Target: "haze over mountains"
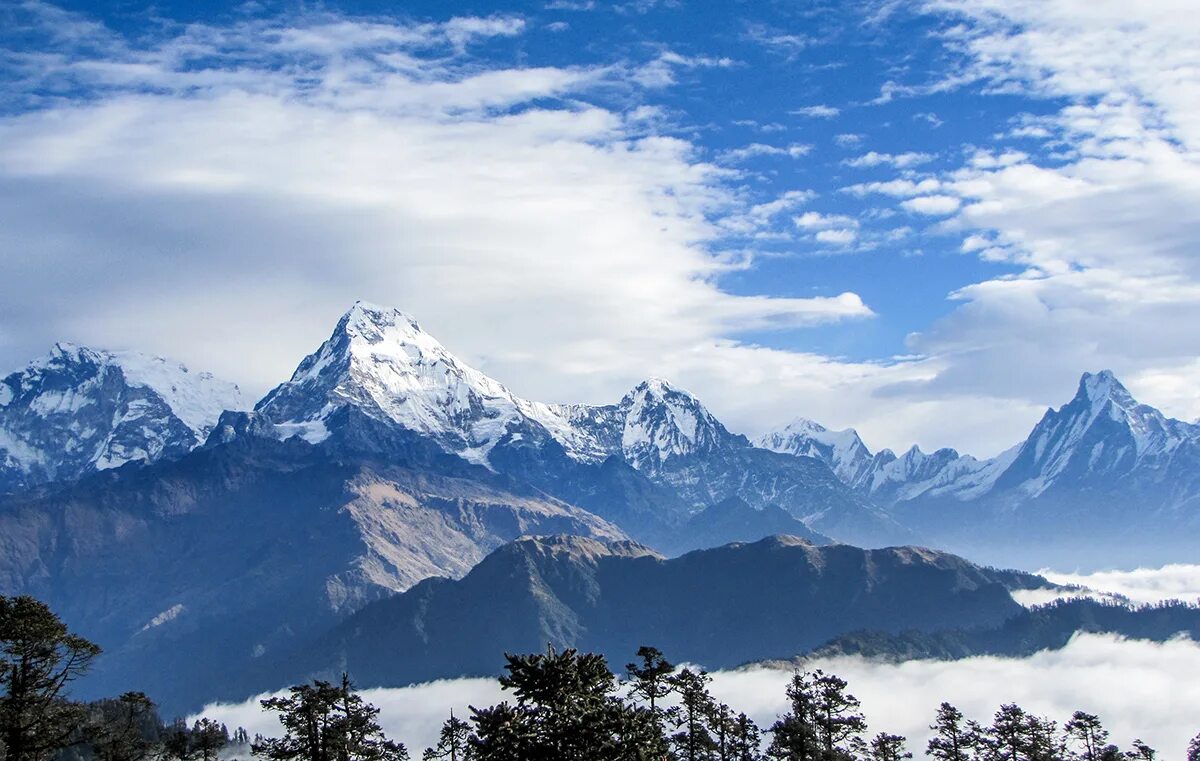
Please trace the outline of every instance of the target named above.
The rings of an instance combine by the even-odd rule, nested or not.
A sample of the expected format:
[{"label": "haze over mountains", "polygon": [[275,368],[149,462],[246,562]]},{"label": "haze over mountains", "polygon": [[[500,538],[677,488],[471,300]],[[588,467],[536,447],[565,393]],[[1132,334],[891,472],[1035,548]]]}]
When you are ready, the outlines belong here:
[{"label": "haze over mountains", "polygon": [[[646,380],[610,406],[556,405],[525,400],[460,360],[401,312],[359,302],[341,318],[328,340],[300,362],[293,376],[246,411],[235,386],[160,359],[64,346],[0,383],[0,594],[36,594],[111,653],[93,681],[99,694],[137,687],[180,705],[270,683],[302,651],[313,669],[328,668],[335,649],[348,659],[366,657],[342,624],[357,612],[392,622],[378,638],[435,625],[470,629],[472,616],[514,615],[514,648],[539,638],[617,648],[653,634],[670,645],[673,628],[607,630],[606,616],[654,622],[629,596],[675,568],[692,569],[660,589],[665,598],[685,600],[693,571],[736,598],[793,584],[796,600],[820,594],[828,628],[795,629],[785,645],[763,621],[753,625],[761,646],[736,657],[788,657],[859,627],[894,631],[928,600],[943,600],[958,626],[995,622],[1015,609],[1006,588],[1043,581],[988,571],[942,552],[909,547],[871,552],[833,543],[869,548],[924,545],[1003,565],[1115,564],[1188,558],[1200,535],[1200,429],[1137,403],[1109,372],[1085,375],[1072,402],[1047,413],[1026,442],[989,461],[946,450],[871,453],[854,431],[833,432],[803,419],[755,443],[727,429],[697,398],[661,379]],[[394,664],[393,677],[452,676],[465,664],[429,650],[436,673]],[[670,560],[663,557],[781,534],[798,537]],[[732,598],[714,612],[724,624],[748,616]],[[966,606],[961,591],[992,588],[983,608]],[[835,584],[826,571],[804,578],[800,568],[825,568],[846,561]],[[679,657],[702,657],[710,651],[681,641]],[[448,601],[473,589],[474,611]],[[761,560],[764,552],[793,558],[783,566]],[[892,608],[868,605],[885,588]],[[704,646],[741,654],[732,640]],[[530,535],[568,535],[581,539],[521,540]],[[641,568],[609,576],[595,568]],[[949,623],[922,613],[930,627]]]}]

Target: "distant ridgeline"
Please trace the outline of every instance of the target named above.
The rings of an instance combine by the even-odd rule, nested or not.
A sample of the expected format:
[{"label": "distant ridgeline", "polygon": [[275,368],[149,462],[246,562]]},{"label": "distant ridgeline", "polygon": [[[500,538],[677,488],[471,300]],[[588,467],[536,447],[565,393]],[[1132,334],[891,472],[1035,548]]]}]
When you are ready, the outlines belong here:
[{"label": "distant ridgeline", "polygon": [[713,668],[798,655],[825,644],[942,655],[1003,650],[1025,625],[1037,646],[1057,646],[1068,631],[1095,628],[1157,638],[1168,629],[1195,631],[1192,611],[1095,611],[1079,604],[1030,615],[1012,599],[1011,590],[1052,586],[1038,576],[979,567],[948,552],[999,565],[1054,567],[1193,559],[1200,542],[1200,429],[1137,403],[1109,372],[1085,375],[1072,402],[1046,414],[1026,442],[989,461],[946,450],[871,453],[853,431],[834,432],[801,420],[755,443],[725,427],[696,397],[660,379],[647,380],[610,405],[559,405],[525,400],[453,355],[404,313],[359,302],[287,380],[246,411],[236,386],[163,359],[63,345],[0,383],[0,594],[37,596],[108,652],[79,690],[93,696],[118,693],[130,680],[176,711],[337,670],[346,663],[357,680],[380,684],[494,671],[497,645],[515,652],[577,646],[617,657],[648,641]]}]

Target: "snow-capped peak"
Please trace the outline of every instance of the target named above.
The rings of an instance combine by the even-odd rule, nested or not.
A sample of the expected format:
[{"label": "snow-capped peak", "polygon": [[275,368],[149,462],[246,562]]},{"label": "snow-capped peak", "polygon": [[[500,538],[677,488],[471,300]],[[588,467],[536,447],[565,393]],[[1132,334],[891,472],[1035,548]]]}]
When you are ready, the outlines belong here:
[{"label": "snow-capped peak", "polygon": [[243,407],[238,386],[215,378],[210,373],[197,373],[176,362],[131,351],[113,352],[60,342],[45,356],[0,380],[0,488],[78,477],[90,471],[115,467],[130,461],[153,461],[162,457],[184,453],[203,441],[223,410]]},{"label": "snow-capped peak", "polygon": [[1142,462],[1169,458],[1172,452],[1184,442],[1198,437],[1195,426],[1167,418],[1155,408],[1139,403],[1109,370],[1086,374],[1081,377],[1076,395],[1070,402],[1057,409],[1049,409],[1021,447],[1012,467],[1003,477],[1006,486],[1019,486],[1027,494],[1038,495],[1068,474],[1092,477],[1106,473],[1117,474],[1127,472]]},{"label": "snow-capped peak", "polygon": [[1103,370],[1097,373],[1084,373],[1081,378],[1076,398],[1086,399],[1092,409],[1098,409],[1108,402],[1112,402],[1116,406],[1127,409],[1137,407],[1138,403],[1110,370]]},{"label": "snow-capped peak", "polygon": [[296,434],[316,443],[330,435],[324,422],[339,408],[350,404],[369,416],[433,438],[444,448],[474,462],[486,464],[490,452],[501,439],[534,428],[559,440],[568,451],[582,457],[595,452],[596,446],[572,427],[559,408],[518,398],[497,381],[461,361],[403,311],[359,301],[342,316],[328,341],[301,362],[291,379],[268,394],[255,408],[285,436]]},{"label": "snow-capped peak", "polygon": [[659,378],[651,378],[639,384],[624,397],[619,405],[624,422],[621,439],[622,450],[627,461],[640,469],[675,456],[683,456],[712,450],[734,438],[694,395]]},{"label": "snow-capped peak", "polygon": [[767,433],[758,440],[757,446],[774,451],[801,456],[813,457],[826,463],[842,481],[851,486],[858,484],[871,468],[872,455],[854,429],[832,430],[808,418],[799,417],[778,431]]}]

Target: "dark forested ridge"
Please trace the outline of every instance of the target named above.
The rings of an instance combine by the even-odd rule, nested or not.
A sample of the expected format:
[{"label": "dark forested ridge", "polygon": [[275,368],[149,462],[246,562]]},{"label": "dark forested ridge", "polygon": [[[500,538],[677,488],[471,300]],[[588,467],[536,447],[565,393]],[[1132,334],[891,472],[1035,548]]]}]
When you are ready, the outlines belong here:
[{"label": "dark forested ridge", "polygon": [[[746,713],[720,702],[711,692],[706,671],[674,667],[658,649],[642,645],[619,678],[602,655],[551,648],[531,655],[508,654],[500,683],[510,698],[494,706],[471,708],[469,717],[448,716],[435,743],[422,754],[423,761],[781,761],[897,761],[914,757],[905,737],[885,731],[872,732],[850,685],[835,674],[797,669],[785,688],[785,707],[768,726],[759,726]],[[30,597],[0,598],[0,757],[8,761],[195,761],[256,757],[268,761],[407,761],[411,754],[402,742],[385,736],[379,710],[362,698],[347,674],[336,681],[313,680],[261,701],[262,708],[278,716],[280,732],[252,737],[205,718],[163,724],[150,698],[137,691],[85,704],[72,699],[71,686],[102,654],[99,647],[72,632],[44,605]],[[1062,723],[1009,704],[1000,705],[989,725],[969,718],[950,703],[942,703],[933,717],[924,756],[939,761],[1154,761],[1158,752],[1138,738],[1124,752],[1111,742],[1100,716],[1078,710]],[[1199,734],[1184,751],[1188,761],[1200,760]]]},{"label": "dark forested ridge", "polygon": [[287,659],[293,679],[345,669],[367,686],[399,685],[442,677],[494,674],[496,649],[519,653],[545,646],[576,647],[619,658],[645,641],[659,642],[684,659],[716,669],[805,652],[842,633],[886,625],[893,633],[915,628],[930,631],[964,625],[996,625],[1021,612],[1009,589],[1048,584],[1031,574],[983,569],[955,556],[912,547],[866,550],[845,545],[818,546],[794,537],[778,537],[664,558],[639,545],[562,536],[520,539],[492,553],[461,580],[429,579],[403,594],[367,606],[316,642],[303,656]]},{"label": "dark forested ridge", "polygon": [[855,632],[841,636],[814,651],[814,655],[847,654],[901,661],[917,658],[930,659],[953,659],[981,655],[1018,657],[1064,647],[1072,637],[1081,632],[1116,634],[1127,638],[1163,642],[1181,635],[1200,642],[1200,606],[1174,601],[1151,605],[1131,606],[1121,603],[1082,598],[1057,601],[1020,612],[997,627],[964,627],[934,632],[910,630],[897,633],[878,631]]}]

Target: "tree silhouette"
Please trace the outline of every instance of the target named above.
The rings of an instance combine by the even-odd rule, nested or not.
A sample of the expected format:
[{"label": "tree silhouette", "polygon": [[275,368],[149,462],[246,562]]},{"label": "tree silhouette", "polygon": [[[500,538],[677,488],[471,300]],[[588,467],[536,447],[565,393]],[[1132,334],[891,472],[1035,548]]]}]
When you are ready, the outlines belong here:
[{"label": "tree silhouette", "polygon": [[664,714],[659,702],[671,693],[672,687],[669,678],[675,670],[675,666],[667,660],[657,648],[642,645],[637,652],[637,657],[641,659],[641,663],[634,662],[627,664],[626,670],[630,683],[630,695],[635,701],[646,705],[658,727],[662,730]]},{"label": "tree silhouette", "polygon": [[869,747],[871,761],[901,761],[912,758],[913,754],[905,749],[906,738],[900,735],[885,733],[879,733],[872,740]]},{"label": "tree silhouette", "polygon": [[438,742],[434,747],[426,749],[423,755],[423,761],[473,761],[476,757],[475,751],[470,744],[472,733],[470,724],[457,718],[451,713],[450,717],[443,725],[440,732]]},{"label": "tree silhouette", "polygon": [[851,758],[856,750],[855,743],[866,730],[865,718],[860,712],[860,703],[857,698],[846,692],[848,683],[839,677],[816,670],[813,675],[814,711],[814,725],[826,759]]},{"label": "tree silhouette", "polygon": [[928,742],[926,751],[927,755],[939,761],[967,761],[972,758],[980,743],[980,730],[977,724],[966,720],[959,709],[947,702],[942,702],[938,710],[934,722],[929,728],[935,733]]},{"label": "tree silhouette", "polygon": [[991,727],[987,730],[986,745],[990,756],[1000,761],[1027,761],[1027,752],[1029,747],[1028,728],[1028,714],[1016,704],[1004,704],[996,713]]},{"label": "tree silhouette", "polygon": [[229,744],[230,740],[228,732],[225,726],[207,718],[201,718],[194,723],[189,737],[189,757],[195,758],[199,761],[215,761],[220,750]]},{"label": "tree silhouette", "polygon": [[821,757],[821,747],[814,723],[815,699],[811,676],[806,672],[796,672],[785,689],[789,704],[789,711],[779,718],[768,731],[773,735],[767,753],[770,758],[782,761],[819,761]]},{"label": "tree silhouette", "polygon": [[729,761],[757,761],[762,758],[761,749],[762,742],[759,727],[744,713],[740,713],[733,719],[730,729],[729,753],[726,757]]},{"label": "tree silhouette", "polygon": [[93,705],[93,712],[83,730],[83,742],[89,746],[96,761],[142,761],[158,752],[157,736],[161,724],[152,701],[142,693],[130,692],[122,695],[117,700],[102,700]]},{"label": "tree silhouette", "polygon": [[348,677],[344,674],[341,685],[335,686],[328,682],[316,680],[312,684],[291,687],[288,695],[260,701],[264,709],[278,713],[285,732],[282,738],[265,739],[252,745],[253,754],[274,761],[407,761],[408,755],[403,745],[387,739],[376,721],[378,709],[366,703],[356,694]]},{"label": "tree silhouette", "polygon": [[1074,757],[1080,761],[1100,761],[1108,743],[1109,733],[1103,726],[1098,716],[1081,711],[1076,711],[1064,726],[1068,742],[1075,746]]},{"label": "tree silhouette", "polygon": [[514,693],[515,705],[505,702],[488,709],[472,709],[476,735],[469,741],[480,761],[631,761],[665,756],[666,748],[649,710],[626,704],[617,693],[616,681],[603,657],[595,654],[581,654],[571,648],[560,653],[549,647],[547,653],[532,655],[507,655],[506,675],[501,678],[501,685]]},{"label": "tree silhouette", "polygon": [[84,723],[86,708],[67,699],[66,689],[70,683],[87,672],[92,662],[102,652],[97,645],[69,631],[65,624],[44,604],[29,596],[0,597],[0,678],[5,688],[0,700],[0,739],[6,754],[6,761],[38,761],[69,745]]},{"label": "tree silhouette", "polygon": [[706,672],[684,669],[668,679],[672,688],[679,697],[679,704],[673,715],[673,721],[676,731],[670,738],[677,755],[683,761],[707,761],[718,757],[719,745],[711,726],[713,717],[717,714],[717,706],[707,688],[711,678]]}]

